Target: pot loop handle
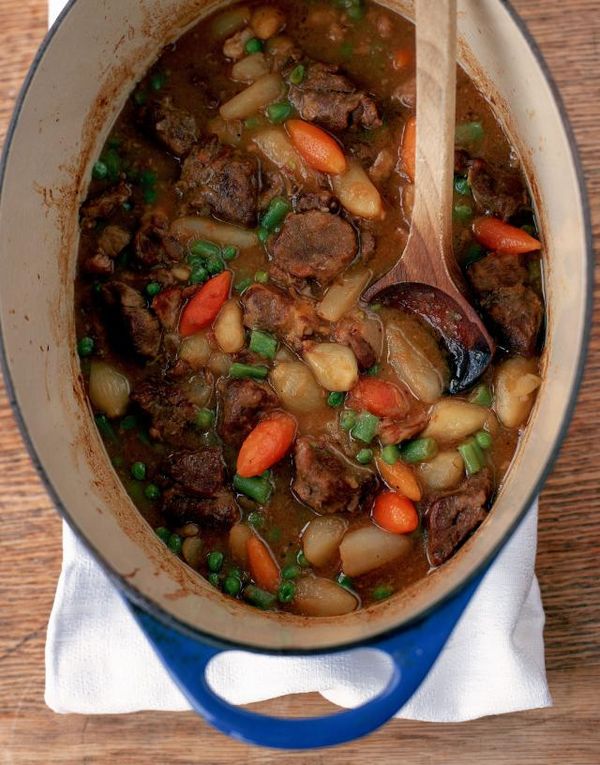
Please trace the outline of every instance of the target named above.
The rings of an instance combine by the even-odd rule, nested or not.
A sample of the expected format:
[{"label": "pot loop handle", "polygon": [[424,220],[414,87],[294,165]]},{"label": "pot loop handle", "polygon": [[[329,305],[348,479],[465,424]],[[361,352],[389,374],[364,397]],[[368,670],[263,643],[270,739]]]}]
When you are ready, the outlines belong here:
[{"label": "pot loop handle", "polygon": [[484,575],[480,573],[458,593],[417,624],[386,637],[370,642],[367,646],[386,652],[393,659],[393,672],[390,681],[380,694],[357,708],[320,717],[286,719],[259,714],[228,703],[211,689],[206,679],[206,668],[211,659],[227,649],[192,638],[165,624],[135,605],[128,603],[135,618],[174,680],[195,710],[217,729],[243,742],[279,749],[307,749],[337,745],[368,734],[389,720],[410,698],[420,685],[439,654]]}]

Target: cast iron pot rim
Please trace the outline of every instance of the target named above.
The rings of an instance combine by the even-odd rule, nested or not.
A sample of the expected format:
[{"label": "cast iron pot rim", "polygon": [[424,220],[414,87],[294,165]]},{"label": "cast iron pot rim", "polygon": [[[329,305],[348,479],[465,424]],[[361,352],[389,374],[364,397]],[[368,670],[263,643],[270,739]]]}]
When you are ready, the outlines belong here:
[{"label": "cast iron pot rim", "polygon": [[[557,107],[562,125],[569,142],[572,164],[575,170],[580,194],[585,231],[586,266],[587,281],[585,295],[585,321],[580,354],[575,378],[555,444],[547,461],[525,503],[510,527],[481,562],[449,592],[439,597],[420,612],[398,626],[388,628],[374,636],[322,648],[304,649],[268,649],[223,639],[195,628],[168,613],[159,605],[144,595],[124,577],[116,572],[80,530],[59,496],[46,472],[31,440],[18,402],[9,367],[2,329],[0,324],[0,365],[4,378],[8,399],[30,457],[46,490],[60,514],[75,534],[81,540],[113,584],[126,595],[128,600],[140,607],[165,625],[195,640],[200,639],[208,645],[224,649],[241,649],[256,653],[275,655],[308,655],[333,653],[352,648],[375,646],[381,640],[423,620],[459,592],[491,563],[513,533],[542,487],[554,464],[569,426],[579,393],[589,347],[593,309],[594,257],[589,202],[582,165],[574,136],[565,107],[555,82],[539,48],[524,22],[508,0],[499,0],[523,35],[541,70]],[[3,191],[5,171],[24,100],[40,64],[57,31],[78,0],[69,0],[44,38],[33,60],[17,98],[7,133],[0,163],[0,198]]]}]

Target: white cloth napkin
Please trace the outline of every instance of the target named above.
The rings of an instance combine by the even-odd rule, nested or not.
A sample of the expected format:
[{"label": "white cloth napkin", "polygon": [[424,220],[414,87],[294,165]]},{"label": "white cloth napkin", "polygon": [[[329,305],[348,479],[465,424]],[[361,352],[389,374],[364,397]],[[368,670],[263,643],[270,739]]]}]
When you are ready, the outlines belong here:
[{"label": "white cloth napkin", "polygon": [[[483,581],[423,684],[397,716],[404,718],[440,722],[456,722],[488,715],[548,706],[552,703],[545,676],[543,633],[544,615],[534,569],[537,527],[537,505],[534,505]],[[66,525],[63,530],[63,565],[48,628],[46,648],[46,705],[60,713],[122,713],[143,710],[188,710],[188,703],[172,681],[109,580]],[[220,654],[208,667],[209,681],[214,690],[231,703],[247,703],[294,693],[317,691],[338,706],[353,707],[365,702],[385,686],[390,676],[390,658],[369,648],[319,657],[274,657],[254,655],[251,662],[242,650]],[[49,24],[53,22],[67,0],[49,0]]]},{"label": "white cloth napkin", "polygon": [[[440,722],[461,721],[483,716],[552,705],[545,677],[543,633],[544,615],[534,568],[538,508],[534,506],[484,579],[422,686],[397,715],[404,718]],[[189,710],[189,705],[170,678],[111,583],[67,526],[63,530],[63,566],[49,623],[46,647],[46,703],[56,713],[122,713],[143,710]],[[242,650],[221,654],[209,666],[209,683],[225,699],[236,705],[295,693],[317,691],[337,705],[349,708],[363,703],[386,685],[390,670],[389,658],[377,651],[365,649],[318,657],[272,657],[255,654],[250,662]]]}]

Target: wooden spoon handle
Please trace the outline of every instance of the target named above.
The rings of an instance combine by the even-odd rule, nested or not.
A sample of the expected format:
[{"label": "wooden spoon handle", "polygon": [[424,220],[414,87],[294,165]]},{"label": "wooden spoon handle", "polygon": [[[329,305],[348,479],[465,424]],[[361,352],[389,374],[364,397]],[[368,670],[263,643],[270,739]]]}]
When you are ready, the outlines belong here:
[{"label": "wooden spoon handle", "polygon": [[411,233],[420,242],[418,247],[409,248],[412,252],[419,251],[421,275],[424,264],[421,258],[429,256],[434,273],[448,265],[453,276],[456,270],[454,262],[445,264],[446,255],[452,252],[452,220],[456,78],[456,0],[416,0],[417,91],[416,112],[417,145],[415,191]]}]

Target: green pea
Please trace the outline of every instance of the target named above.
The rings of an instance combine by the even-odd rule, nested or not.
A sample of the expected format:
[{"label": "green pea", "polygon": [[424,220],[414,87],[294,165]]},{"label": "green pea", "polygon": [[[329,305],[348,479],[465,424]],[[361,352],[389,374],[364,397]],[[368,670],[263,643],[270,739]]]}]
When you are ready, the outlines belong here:
[{"label": "green pea", "polygon": [[286,580],[280,584],[277,594],[278,600],[282,603],[289,603],[294,599],[296,591],[296,587],[292,581]]},{"label": "green pea", "polygon": [[305,74],[305,69],[304,65],[298,64],[292,71],[289,76],[289,80],[291,84],[295,85],[299,85],[303,81]]},{"label": "green pea", "polygon": [[149,297],[153,297],[157,295],[161,290],[161,284],[158,282],[151,282],[146,285],[145,289],[146,293]]},{"label": "green pea", "polygon": [[249,514],[247,520],[254,528],[261,528],[264,524],[264,518],[261,513],[257,512],[258,511],[254,511]]},{"label": "green pea", "polygon": [[346,575],[342,573],[340,573],[337,578],[337,582],[344,588],[352,590],[354,586],[352,579]]},{"label": "green pea", "polygon": [[286,121],[291,115],[293,110],[292,105],[286,101],[272,104],[267,107],[266,112],[268,119],[274,124],[280,124]]},{"label": "green pea", "polygon": [[257,38],[250,38],[245,44],[244,49],[247,54],[253,54],[262,51],[263,45],[262,41]]},{"label": "green pea", "polygon": [[396,445],[386,445],[382,450],[381,454],[382,458],[387,464],[392,465],[396,463],[400,458],[400,451]]},{"label": "green pea", "polygon": [[134,429],[137,425],[137,418],[133,415],[128,415],[122,419],[120,423],[120,429],[125,431],[129,431]]},{"label": "green pea", "polygon": [[224,558],[223,553],[218,551],[213,551],[208,554],[207,559],[207,564],[209,571],[214,572],[219,572],[222,567]]},{"label": "green pea", "polygon": [[117,436],[108,418],[104,414],[100,414],[95,416],[95,421],[99,431],[105,440],[118,441]]},{"label": "green pea", "polygon": [[229,574],[225,579],[223,585],[223,589],[225,593],[233,597],[235,597],[240,593],[242,585],[240,578],[236,576]]},{"label": "green pea", "polygon": [[252,279],[247,277],[239,281],[235,286],[235,290],[240,294],[242,294],[252,285],[253,281]]},{"label": "green pea", "polygon": [[146,103],[147,99],[147,95],[144,91],[136,90],[133,95],[134,103],[138,106],[142,106]]},{"label": "green pea", "polygon": [[165,527],[157,527],[155,530],[156,535],[166,544],[167,544],[170,538],[171,534],[170,530]]},{"label": "green pea", "polygon": [[469,245],[469,246],[465,254],[462,259],[462,265],[466,268],[475,262],[481,259],[485,256],[485,251],[483,247],[477,243],[473,243]]},{"label": "green pea", "polygon": [[90,356],[93,352],[95,343],[91,337],[86,336],[80,339],[77,345],[77,350],[80,357],[85,357]]},{"label": "green pea", "polygon": [[219,588],[220,580],[219,575],[216,573],[210,573],[207,578],[210,584],[216,588]]},{"label": "green pea", "polygon": [[260,120],[256,117],[251,117],[244,120],[244,127],[247,129],[251,129],[249,130],[255,129],[260,126]]},{"label": "green pea", "polygon": [[158,91],[162,89],[166,82],[167,78],[166,74],[163,72],[156,72],[151,76],[150,83],[151,87],[154,91]]},{"label": "green pea", "polygon": [[301,570],[299,566],[295,564],[289,564],[283,568],[281,574],[283,579],[294,579],[298,577],[301,572]]},{"label": "green pea", "polygon": [[214,411],[209,409],[203,408],[198,411],[196,415],[196,424],[198,428],[204,431],[209,430],[213,426],[215,419],[215,415]]},{"label": "green pea", "polygon": [[158,191],[154,188],[146,188],[143,193],[144,202],[149,205],[153,204],[157,201],[158,195]]},{"label": "green pea", "polygon": [[99,160],[94,163],[92,170],[92,177],[96,180],[103,180],[107,178],[108,174],[108,169],[106,164],[103,161]]},{"label": "green pea", "polygon": [[388,598],[392,595],[394,591],[392,587],[386,586],[378,586],[372,591],[372,595],[373,599],[378,601],[383,600]]},{"label": "green pea", "polygon": [[149,483],[145,488],[144,493],[146,498],[150,501],[156,501],[160,497],[161,493],[159,487],[152,483]]},{"label": "green pea", "polygon": [[306,557],[305,556],[302,550],[300,550],[297,554],[296,558],[297,562],[300,567],[305,568],[310,567],[310,563]]},{"label": "green pea", "polygon": [[233,260],[238,254],[238,249],[232,245],[228,245],[223,248],[221,254],[223,258],[227,261]]},{"label": "green pea", "polygon": [[463,196],[468,196],[471,192],[470,186],[466,177],[458,175],[456,175],[454,181],[454,188],[457,193]]},{"label": "green pea", "polygon": [[372,449],[368,448],[363,448],[357,453],[356,458],[357,462],[361,464],[366,464],[370,463],[373,459],[374,454]]},{"label": "green pea", "polygon": [[206,259],[205,267],[209,274],[214,276],[215,275],[222,272],[224,269],[224,263],[219,254],[215,256],[211,256]]},{"label": "green pea", "polygon": [[380,371],[380,365],[376,363],[365,372],[369,376],[376,376]]},{"label": "green pea", "polygon": [[357,416],[355,412],[351,410],[346,410],[340,413],[340,425],[343,430],[348,431],[352,429],[356,422]]},{"label": "green pea", "polygon": [[131,474],[134,479],[141,481],[145,480],[147,471],[146,464],[140,461],[132,463],[131,470]]},{"label": "green pea", "polygon": [[181,552],[182,546],[182,537],[175,533],[172,533],[169,537],[167,544],[169,548],[173,553],[178,554]]},{"label": "green pea", "polygon": [[254,281],[258,283],[264,284],[268,283],[269,279],[269,276],[267,272],[262,270],[260,270],[255,273],[254,277]]},{"label": "green pea", "polygon": [[345,394],[343,392],[331,391],[328,395],[327,400],[327,404],[331,407],[335,408],[341,406],[344,402],[345,398]]},{"label": "green pea", "polygon": [[455,204],[453,210],[453,219],[460,222],[465,222],[471,218],[473,214],[472,206],[464,204]]},{"label": "green pea", "polygon": [[151,169],[147,169],[141,172],[140,179],[140,183],[144,186],[154,186],[157,181],[157,173]]},{"label": "green pea", "polygon": [[190,275],[189,280],[191,284],[199,284],[204,282],[208,279],[209,275],[207,269],[200,265],[199,266],[193,267]]}]

